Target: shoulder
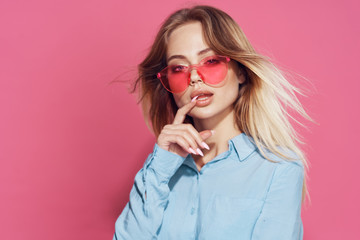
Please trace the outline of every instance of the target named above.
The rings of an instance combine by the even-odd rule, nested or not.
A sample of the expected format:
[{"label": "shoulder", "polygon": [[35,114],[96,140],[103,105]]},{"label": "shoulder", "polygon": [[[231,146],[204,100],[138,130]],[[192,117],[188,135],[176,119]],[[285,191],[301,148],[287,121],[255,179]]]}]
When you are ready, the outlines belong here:
[{"label": "shoulder", "polygon": [[[280,156],[273,152],[269,150],[264,150],[266,157],[268,157],[270,161],[280,165],[293,165],[294,167],[296,166],[300,168],[304,168],[304,164],[300,157],[293,151],[287,148],[279,147],[277,147],[278,149],[284,156]],[[259,155],[260,154],[261,154],[259,150],[258,148]],[[266,159],[264,156],[262,157],[265,159]]]},{"label": "shoulder", "polygon": [[266,148],[262,148],[263,151],[260,151],[260,146],[256,145],[252,137],[249,136],[249,141],[252,145],[255,151],[253,156],[261,162],[266,163],[272,166],[272,167],[281,166],[289,166],[301,168],[304,168],[304,164],[301,158],[292,150],[286,147],[277,146],[277,150],[284,156],[280,156],[274,152],[273,152]]},{"label": "shoulder", "polygon": [[269,181],[267,197],[266,196],[267,201],[271,201],[275,199],[281,202],[282,198],[289,199],[283,204],[289,204],[292,202],[296,202],[301,201],[302,195],[303,186],[305,173],[304,165],[300,158],[296,158],[296,153],[292,152],[294,160],[289,160],[282,158],[278,156],[273,153],[267,153],[271,161],[267,160],[262,160],[268,162],[265,164],[272,167],[271,176],[269,176]]},{"label": "shoulder", "polygon": [[303,178],[305,170],[303,161],[300,158],[294,151],[288,149],[282,148],[277,148],[286,156],[290,158],[283,158],[268,150],[264,151],[266,155],[270,160],[266,159],[263,155],[262,157],[264,162],[265,161],[270,165],[272,165],[274,171],[273,173],[273,177],[276,178],[282,177],[291,178]]}]

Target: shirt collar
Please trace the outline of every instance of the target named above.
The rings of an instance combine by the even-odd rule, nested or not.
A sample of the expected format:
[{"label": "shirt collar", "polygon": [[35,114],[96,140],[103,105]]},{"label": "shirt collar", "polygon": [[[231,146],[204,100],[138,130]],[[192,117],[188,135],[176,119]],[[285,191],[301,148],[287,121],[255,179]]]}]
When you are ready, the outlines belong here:
[{"label": "shirt collar", "polygon": [[[229,149],[230,152],[233,148],[240,162],[244,161],[250,154],[256,150],[256,146],[252,137],[249,136],[244,133],[241,133],[228,141]],[[193,160],[190,156],[190,153],[186,158],[183,164],[184,164],[192,168],[197,169],[195,164]]]},{"label": "shirt collar", "polygon": [[241,133],[228,141],[230,147],[230,144],[233,144],[235,151],[239,159],[239,161],[244,161],[251,153],[255,151],[257,147],[256,146],[252,137],[245,134],[246,133]]}]

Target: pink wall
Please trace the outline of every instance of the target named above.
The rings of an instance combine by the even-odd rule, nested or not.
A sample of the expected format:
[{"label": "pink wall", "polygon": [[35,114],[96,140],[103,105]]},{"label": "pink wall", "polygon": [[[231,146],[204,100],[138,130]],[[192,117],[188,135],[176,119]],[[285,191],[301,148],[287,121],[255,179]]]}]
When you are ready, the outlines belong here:
[{"label": "pink wall", "polygon": [[[0,1],[0,227],[0,239],[68,239],[112,239],[115,221],[127,201],[134,176],[153,147],[154,139],[145,126],[134,96],[129,95],[124,84],[107,85],[111,80],[123,72],[134,69],[146,52],[161,22],[171,11],[187,5],[185,1],[124,1],[108,0],[46,1],[45,0]],[[360,157],[358,149],[360,88],[359,59],[360,32],[359,5],[358,1],[285,1],[196,1],[200,3],[211,4],[228,12],[240,25],[255,47],[260,51],[269,55],[284,67],[302,75],[311,81],[315,88],[308,99],[300,98],[311,115],[320,125],[308,124],[310,131],[299,129],[308,143],[304,148],[311,162],[309,187],[312,201],[302,212],[306,239],[360,239],[359,219],[360,209],[359,177]],[[121,79],[131,78],[131,72]]]}]

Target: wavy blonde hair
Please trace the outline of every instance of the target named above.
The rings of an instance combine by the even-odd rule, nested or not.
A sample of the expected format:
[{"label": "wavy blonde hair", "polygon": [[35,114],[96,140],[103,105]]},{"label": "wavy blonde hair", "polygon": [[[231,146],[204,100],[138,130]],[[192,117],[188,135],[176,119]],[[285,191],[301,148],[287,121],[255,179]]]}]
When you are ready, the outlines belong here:
[{"label": "wavy blonde hair", "polygon": [[[239,86],[239,99],[233,104],[236,117],[235,121],[240,131],[252,137],[261,154],[267,159],[273,161],[265,154],[266,150],[286,160],[301,159],[307,170],[308,164],[303,152],[298,148],[298,143],[303,143],[290,123],[289,118],[304,126],[289,114],[288,110],[293,110],[308,120],[313,121],[304,110],[295,93],[305,96],[300,90],[288,82],[280,70],[273,65],[269,59],[256,52],[238,25],[229,15],[222,11],[213,7],[200,5],[189,8],[180,9],[169,16],[162,25],[148,54],[138,68],[139,75],[134,84],[133,93],[140,86],[140,99],[147,124],[157,137],[165,125],[171,123],[178,109],[173,97],[161,84],[155,75],[166,66],[166,51],[169,37],[173,30],[184,24],[195,21],[201,22],[203,29],[204,39],[211,49],[218,54],[227,56],[236,61],[245,76],[245,82]],[[285,153],[279,149],[290,149],[297,157]],[[305,181],[303,187],[303,200],[307,193]],[[192,118],[187,116],[184,122],[193,123]]]}]

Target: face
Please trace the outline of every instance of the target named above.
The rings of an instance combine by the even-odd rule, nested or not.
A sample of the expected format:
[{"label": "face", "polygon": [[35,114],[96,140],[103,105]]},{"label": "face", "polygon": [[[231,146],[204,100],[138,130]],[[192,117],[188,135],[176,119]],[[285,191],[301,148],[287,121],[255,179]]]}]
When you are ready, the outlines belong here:
[{"label": "face", "polygon": [[[231,60],[228,65],[228,70],[224,80],[221,84],[214,86],[207,85],[203,82],[195,69],[191,70],[190,84],[184,92],[180,93],[173,93],[174,98],[176,103],[179,108],[190,102],[193,97],[199,95],[196,106],[187,114],[195,119],[206,119],[218,116],[222,114],[233,110],[233,103],[236,101],[238,94],[239,83],[245,82],[235,62]],[[203,37],[202,26],[200,22],[193,22],[181,26],[174,30],[169,37],[167,53],[167,65],[180,64],[187,65],[198,64],[202,59],[216,54],[205,42]]]}]

